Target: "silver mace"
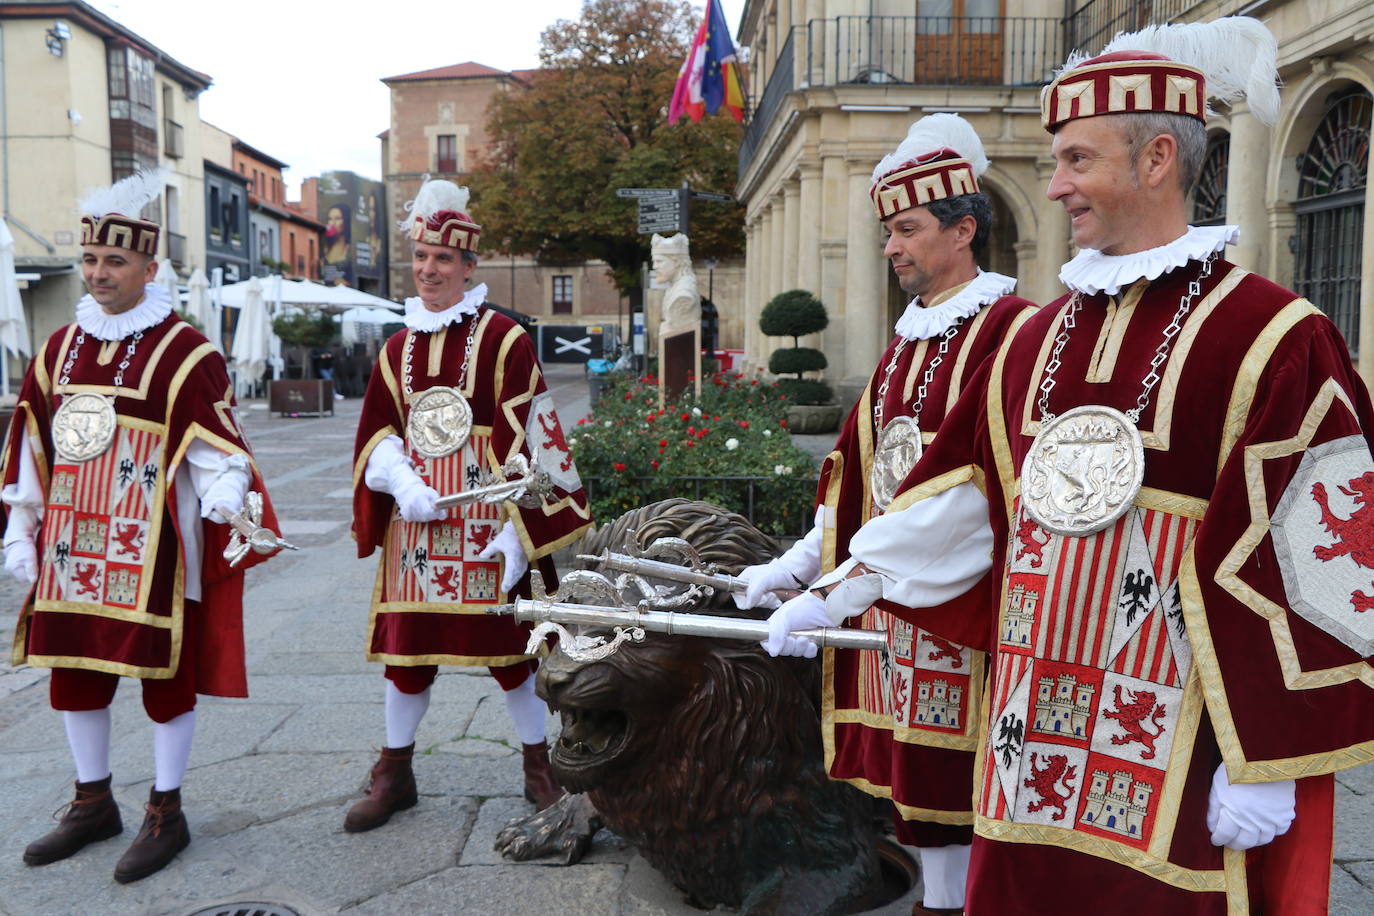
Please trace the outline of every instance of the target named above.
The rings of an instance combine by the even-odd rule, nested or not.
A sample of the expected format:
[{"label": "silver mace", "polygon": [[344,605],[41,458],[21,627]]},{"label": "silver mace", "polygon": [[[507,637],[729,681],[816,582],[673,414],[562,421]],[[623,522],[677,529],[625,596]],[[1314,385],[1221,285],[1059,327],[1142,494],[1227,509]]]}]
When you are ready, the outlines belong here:
[{"label": "silver mace", "polygon": [[480,478],[478,487],[458,493],[441,496],[435,502],[436,509],[444,509],[478,502],[487,503],[497,503],[507,500],[515,500],[520,506],[535,507],[553,490],[552,480],[546,472],[537,467],[532,470],[524,454],[516,454],[502,466],[500,476],[484,472]]},{"label": "silver mace", "polygon": [[[747,581],[736,576],[692,568],[669,562],[648,559],[610,551],[606,549],[599,555],[580,554],[576,559],[597,564],[601,570],[610,570],[664,580],[702,586],[721,592],[743,594],[747,589]],[[775,594],[785,599],[800,593],[797,589],[773,589]]]},{"label": "silver mace", "polygon": [[283,540],[274,532],[262,526],[263,500],[261,493],[253,491],[246,494],[243,508],[238,512],[226,515],[226,522],[233,528],[228,545],[224,548],[223,555],[231,567],[237,566],[250,549],[260,554],[267,554],[279,549],[297,550],[297,547]]},{"label": "silver mace", "polygon": [[[611,654],[625,640],[642,640],[645,631],[676,635],[698,636],[756,642],[766,639],[769,633],[766,621],[665,611],[649,611],[610,608],[533,599],[517,599],[514,603],[489,607],[486,613],[513,615],[517,621],[551,625],[578,624],[615,629],[617,636],[610,645],[602,645],[605,640],[574,637],[572,646],[564,645],[565,652],[576,660],[591,660]],[[794,632],[793,635],[810,639],[820,647],[881,651],[888,651],[886,632],[879,630],[863,630],[844,628],[815,628]],[[532,636],[531,643],[537,645],[538,639]],[[544,634],[537,629],[536,634],[540,639]],[[557,625],[560,635],[567,632]]]}]

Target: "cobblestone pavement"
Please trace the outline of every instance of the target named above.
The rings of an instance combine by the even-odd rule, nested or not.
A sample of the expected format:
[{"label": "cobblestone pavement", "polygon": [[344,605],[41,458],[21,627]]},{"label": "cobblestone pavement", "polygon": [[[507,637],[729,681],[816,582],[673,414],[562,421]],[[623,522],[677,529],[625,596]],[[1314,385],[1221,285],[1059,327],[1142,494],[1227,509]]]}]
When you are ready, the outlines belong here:
[{"label": "cobblestone pavement", "polygon": [[[251,699],[202,698],[184,798],[194,841],[169,868],[139,883],[118,886],[110,874],[140,821],[152,771],[151,734],[134,685],[126,681],[115,702],[112,770],[127,831],[64,861],[40,868],[26,868],[20,858],[25,844],[48,828],[50,814],[71,797],[71,764],[60,719],[47,705],[46,670],[0,667],[0,915],[67,914],[190,914],[211,904],[259,900],[291,906],[301,913],[617,914],[678,916],[697,912],[632,850],[604,832],[585,861],[571,868],[503,861],[491,850],[495,833],[510,817],[532,810],[522,797],[518,748],[495,683],[483,673],[445,669],[435,687],[432,707],[421,728],[415,765],[421,802],[373,833],[346,835],[341,823],[383,741],[381,669],[364,661],[362,642],[376,559],[358,560],[350,534],[352,441],[360,402],[347,399],[333,416],[294,419],[269,416],[262,401],[245,404],[241,414],[283,522],[284,535],[303,549],[249,572],[245,617]],[[1339,776],[1337,863],[1333,879],[1333,913],[1374,913],[1374,767]],[[547,372],[565,424],[585,412],[586,386],[580,367],[552,367]],[[7,578],[0,586],[0,641],[9,644],[22,594]],[[911,895],[883,912],[908,913]]]}]

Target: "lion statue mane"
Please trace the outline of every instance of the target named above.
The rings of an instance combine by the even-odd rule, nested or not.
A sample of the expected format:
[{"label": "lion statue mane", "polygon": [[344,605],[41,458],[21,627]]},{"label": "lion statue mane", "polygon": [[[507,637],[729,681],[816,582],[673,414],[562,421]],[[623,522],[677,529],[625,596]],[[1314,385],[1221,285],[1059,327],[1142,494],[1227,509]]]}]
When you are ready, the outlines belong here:
[{"label": "lion statue mane", "polygon": [[[819,724],[819,666],[812,660],[771,658],[755,644],[715,639],[648,634],[643,642],[626,644],[604,660],[581,664],[556,651],[540,668],[537,690],[562,717],[562,733],[549,755],[556,775],[570,794],[545,811],[511,822],[498,837],[497,848],[517,860],[561,852],[566,865],[578,860],[602,825],[624,838],[701,908],[725,905],[746,913],[842,913],[863,909],[878,883],[877,829],[871,799],[849,786],[826,778]],[[589,553],[618,548],[631,528],[642,546],[663,535],[684,538],[719,569],[732,573],[775,556],[777,546],[742,517],[705,502],[671,499],[634,510],[591,534],[583,544]],[[728,595],[718,595],[693,611],[740,616]]]}]

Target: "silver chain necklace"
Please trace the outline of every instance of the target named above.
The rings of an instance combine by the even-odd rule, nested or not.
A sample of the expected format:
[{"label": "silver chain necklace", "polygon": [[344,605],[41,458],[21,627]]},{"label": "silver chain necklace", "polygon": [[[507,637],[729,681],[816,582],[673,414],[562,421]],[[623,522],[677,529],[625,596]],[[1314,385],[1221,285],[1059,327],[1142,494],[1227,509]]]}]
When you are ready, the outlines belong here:
[{"label": "silver chain necklace", "polygon": [[403,389],[410,408],[407,423],[407,438],[412,448],[423,457],[432,459],[445,457],[461,449],[469,439],[473,424],[471,407],[462,393],[466,383],[480,312],[473,314],[470,318],[457,387],[435,386],[414,394],[412,386],[412,368],[414,344],[417,332],[413,330],[408,331],[403,357]]},{"label": "silver chain necklace", "polygon": [[[1201,283],[1210,276],[1215,254],[1204,259],[1199,275],[1190,281],[1172,320],[1165,330],[1152,360],[1148,374],[1143,379],[1141,392],[1134,407],[1124,413],[1133,423],[1137,423],[1148,403],[1150,394],[1162,378],[1157,369],[1167,360],[1174,339],[1181,330],[1182,323],[1191,309],[1194,299],[1201,293]],[[1042,380],[1038,405],[1042,425],[1051,422],[1057,416],[1049,410],[1049,396],[1055,385],[1054,375],[1061,365],[1060,357],[1074,327],[1076,317],[1082,306],[1082,294],[1076,290],[1071,298],[1067,312]]]},{"label": "silver chain necklace", "polygon": [[957,335],[964,319],[960,318],[942,333],[937,351],[924,372],[913,403],[911,415],[895,418],[884,427],[884,404],[896,364],[907,343],[905,336],[898,343],[884,372],[873,409],[875,429],[880,433],[870,472],[870,489],[874,503],[882,510],[886,509],[896,494],[896,490],[924,451],[919,422],[930,383],[946,355],[953,337]]},{"label": "silver chain necklace", "polygon": [[117,424],[114,400],[123,384],[124,373],[130,366],[138,344],[144,338],[144,330],[135,331],[126,346],[123,358],[116,368],[111,397],[89,391],[67,396],[66,389],[70,384],[70,376],[85,340],[85,331],[78,326],[78,332],[64,362],[55,394],[62,395],[62,401],[53,416],[52,431],[55,449],[63,459],[73,462],[82,462],[103,454],[113,441]]},{"label": "silver chain necklace", "polygon": [[1191,280],[1156,349],[1135,405],[1125,412],[1101,405],[1080,405],[1057,416],[1049,410],[1049,398],[1064,351],[1084,297],[1074,291],[1039,388],[1040,429],[1024,459],[1021,477],[1021,499],[1026,513],[1044,529],[1064,536],[1081,537],[1111,526],[1130,509],[1144,482],[1144,446],[1137,424],[1162,376],[1159,371],[1168,358],[1174,341],[1212,269],[1216,255],[1206,256],[1196,277]]}]

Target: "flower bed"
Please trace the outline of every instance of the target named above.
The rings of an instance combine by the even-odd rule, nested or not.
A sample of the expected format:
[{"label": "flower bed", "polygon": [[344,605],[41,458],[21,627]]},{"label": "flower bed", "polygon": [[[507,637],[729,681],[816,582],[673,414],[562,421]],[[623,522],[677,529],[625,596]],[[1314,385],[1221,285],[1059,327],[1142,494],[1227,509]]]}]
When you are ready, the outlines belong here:
[{"label": "flower bed", "polygon": [[591,416],[580,421],[569,431],[569,444],[588,490],[594,516],[600,523],[651,501],[677,496],[703,499],[748,516],[760,529],[775,536],[798,535],[809,528],[815,491],[814,460],[791,443],[784,412],[789,402],[772,385],[734,373],[713,373],[703,384],[700,400],[687,393],[659,410],[657,382],[652,376],[612,381],[602,393]]}]

